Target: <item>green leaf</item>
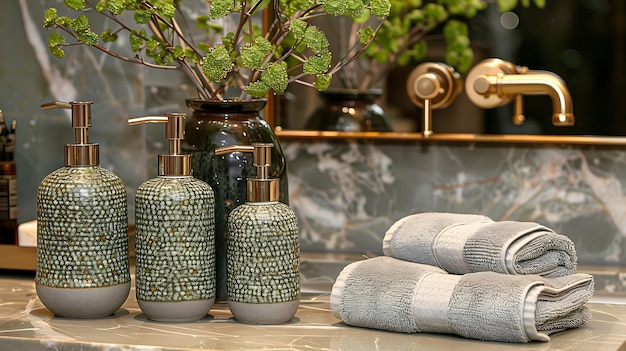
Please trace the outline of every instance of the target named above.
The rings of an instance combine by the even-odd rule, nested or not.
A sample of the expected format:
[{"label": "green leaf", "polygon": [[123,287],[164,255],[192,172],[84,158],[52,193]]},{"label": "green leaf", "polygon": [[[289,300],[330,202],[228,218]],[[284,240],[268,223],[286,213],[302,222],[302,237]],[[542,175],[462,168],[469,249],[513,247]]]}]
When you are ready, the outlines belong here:
[{"label": "green leaf", "polygon": [[108,0],[107,2],[107,6],[110,12],[116,15],[120,14],[126,9],[126,5],[124,0]]},{"label": "green leaf", "polygon": [[290,23],[290,27],[291,33],[296,41],[300,41],[304,39],[306,31],[308,25],[305,21],[299,20],[295,20]]},{"label": "green leaf", "polygon": [[410,11],[405,15],[405,19],[410,23],[422,23],[424,20],[425,16],[423,11],[419,9],[415,9]]},{"label": "green leaf", "polygon": [[279,94],[283,94],[287,87],[289,77],[287,71],[287,64],[284,62],[276,62],[269,65],[268,69],[265,70],[261,75],[261,81],[269,87],[274,90],[274,93]]},{"label": "green leaf", "polygon": [[356,18],[361,18],[366,17],[365,7],[362,1],[363,0],[344,0],[346,3],[347,7],[346,14],[350,15],[353,19]]},{"label": "green leaf", "polygon": [[211,82],[218,82],[226,77],[233,68],[233,64],[231,60],[229,51],[222,45],[218,44],[209,50],[201,62],[201,66],[204,73]]},{"label": "green leaf", "polygon": [[146,52],[150,57],[157,58],[162,50],[162,44],[161,40],[153,36],[154,37],[152,37],[145,41],[145,44]]},{"label": "green leaf", "polygon": [[363,24],[368,22],[371,16],[369,12],[363,12],[363,13],[361,16],[355,17],[352,18],[353,22],[357,23],[358,24]]},{"label": "green leaf", "polygon": [[149,22],[154,12],[155,11],[150,9],[148,10],[136,10],[133,16],[137,24],[145,24]]},{"label": "green leaf", "polygon": [[358,31],[359,41],[360,45],[367,45],[368,42],[374,38],[375,33],[374,29],[370,26],[365,26],[367,27],[362,28]]},{"label": "green leaf", "polygon": [[200,51],[207,52],[209,51],[211,47],[206,43],[204,42],[199,42],[197,45],[197,47]]},{"label": "green leaf", "polygon": [[241,54],[242,64],[252,70],[260,70],[265,59],[272,51],[272,47],[270,42],[266,38],[262,37],[257,37],[253,45],[247,45],[242,48],[240,54]]},{"label": "green leaf", "polygon": [[234,49],[235,44],[234,42],[235,38],[235,34],[232,32],[230,32],[228,33],[222,37],[222,43],[226,49],[230,52],[232,52],[236,49]]},{"label": "green leaf", "polygon": [[445,21],[448,17],[448,13],[445,8],[441,5],[440,4],[428,3],[424,8],[424,12],[426,16],[427,17],[436,22],[441,22]]},{"label": "green leaf", "polygon": [[418,42],[412,47],[411,51],[412,55],[415,60],[419,60],[426,56],[428,50],[428,46],[427,41],[423,40]]},{"label": "green leaf", "polygon": [[80,17],[75,18],[72,22],[70,26],[71,29],[76,32],[80,32],[85,31],[89,29],[89,25],[88,18],[83,15],[78,16]]},{"label": "green leaf", "polygon": [[171,20],[175,15],[176,7],[172,4],[165,1],[162,1],[160,5],[158,7],[157,5],[157,10],[160,15],[169,20]]},{"label": "green leaf", "polygon": [[185,48],[184,51],[185,58],[193,63],[195,63],[199,62],[201,58],[199,57],[195,51],[191,48]]},{"label": "green leaf", "polygon": [[59,58],[63,58],[65,54],[65,53],[61,47],[65,43],[65,39],[61,34],[57,33],[52,33],[49,35],[48,42],[48,47],[51,53],[55,56]]},{"label": "green leaf", "polygon": [[257,81],[250,83],[245,89],[246,93],[254,97],[262,97],[268,94],[269,92],[269,88],[266,84],[261,81]]},{"label": "green leaf", "polygon": [[469,34],[469,30],[467,24],[464,22],[456,20],[449,20],[444,26],[444,36],[447,41],[455,41],[459,40],[462,36],[463,38],[467,38]]},{"label": "green leaf", "polygon": [[141,32],[138,32],[134,30],[133,29],[130,33],[129,38],[129,42],[133,51],[134,52],[138,52],[144,44],[145,42],[144,38],[145,34]]},{"label": "green leaf", "polygon": [[77,33],[79,40],[83,42],[85,44],[90,46],[95,45],[98,43],[99,35],[94,32],[90,30],[87,30],[80,33]]},{"label": "green leaf", "polygon": [[100,0],[96,5],[95,9],[99,12],[104,12],[106,10],[107,6],[107,0]]},{"label": "green leaf", "polygon": [[230,13],[237,11],[241,8],[241,4],[239,1],[229,0],[211,0],[210,3],[210,17],[213,19],[218,19],[224,17]]},{"label": "green leaf", "polygon": [[332,75],[330,74],[322,74],[316,76],[315,84],[315,88],[319,91],[323,91],[327,89],[330,85],[332,81]]},{"label": "green leaf", "polygon": [[315,75],[324,73],[330,68],[332,56],[330,52],[324,54],[319,56],[310,56],[307,60],[303,65],[303,72],[306,74]]},{"label": "green leaf", "polygon": [[85,15],[81,15],[76,18],[71,22],[70,27],[76,34],[78,38],[82,42],[87,45],[94,45],[98,43],[99,36],[90,29],[88,19]]},{"label": "green leaf", "polygon": [[309,48],[317,55],[323,54],[328,51],[329,42],[324,32],[317,27],[313,26],[309,26],[306,30],[305,34],[304,41]]},{"label": "green leaf", "polygon": [[85,8],[86,6],[86,4],[84,0],[64,0],[65,5],[72,10],[81,10]]},{"label": "green leaf", "polygon": [[460,53],[458,62],[457,69],[459,72],[464,73],[468,71],[472,66],[472,65],[474,58],[474,54],[470,47],[466,48]]},{"label": "green leaf", "polygon": [[323,9],[325,13],[335,16],[339,16],[345,14],[348,9],[348,6],[347,1],[343,0],[325,0],[327,1],[323,1]]},{"label": "green leaf", "polygon": [[60,16],[55,21],[57,25],[62,26],[68,27],[72,25],[73,19],[70,18],[66,16]]},{"label": "green leaf", "polygon": [[389,15],[391,7],[391,4],[389,0],[371,0],[370,3],[371,11],[375,16],[384,17]]},{"label": "green leaf", "polygon": [[100,36],[104,42],[113,42],[117,40],[118,36],[116,33],[114,33],[109,29],[100,34]]},{"label": "green leaf", "polygon": [[49,28],[55,25],[56,19],[58,18],[57,13],[57,9],[55,8],[50,8],[45,11],[44,16],[44,26],[45,28]]},{"label": "green leaf", "polygon": [[173,57],[177,60],[182,60],[186,57],[186,53],[184,49],[180,46],[175,46],[173,49],[173,54],[172,52]]},{"label": "green leaf", "polygon": [[517,6],[518,2],[518,0],[497,0],[498,7],[501,12],[507,12],[511,11]]}]

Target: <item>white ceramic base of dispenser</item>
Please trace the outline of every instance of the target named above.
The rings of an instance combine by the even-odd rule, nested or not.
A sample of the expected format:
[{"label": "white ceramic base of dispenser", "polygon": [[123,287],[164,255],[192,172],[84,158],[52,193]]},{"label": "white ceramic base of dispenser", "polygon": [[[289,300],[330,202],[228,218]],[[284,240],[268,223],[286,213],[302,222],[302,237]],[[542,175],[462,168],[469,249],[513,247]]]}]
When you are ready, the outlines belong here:
[{"label": "white ceramic base of dispenser", "polygon": [[108,287],[98,288],[57,288],[36,284],[36,288],[37,294],[42,303],[53,313],[58,317],[75,318],[96,318],[109,316],[116,312],[128,298],[130,290],[131,282]]},{"label": "white ceramic base of dispenser", "polygon": [[202,319],[206,316],[216,300],[214,298],[206,300],[185,301],[175,302],[160,302],[137,300],[139,306],[148,319],[161,322],[190,322]]},{"label": "white ceramic base of dispenser", "polygon": [[257,304],[228,301],[229,308],[235,319],[239,322],[249,324],[282,324],[291,321],[297,310],[299,305],[299,300],[279,303]]}]

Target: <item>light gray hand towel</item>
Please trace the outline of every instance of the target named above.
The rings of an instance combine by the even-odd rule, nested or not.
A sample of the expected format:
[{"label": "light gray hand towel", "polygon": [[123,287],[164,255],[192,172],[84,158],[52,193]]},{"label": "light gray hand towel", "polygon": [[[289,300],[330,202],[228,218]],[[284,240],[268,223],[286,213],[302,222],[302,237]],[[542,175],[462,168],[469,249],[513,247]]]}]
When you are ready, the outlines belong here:
[{"label": "light gray hand towel", "polygon": [[589,321],[591,314],[585,304],[593,293],[593,276],[582,273],[553,278],[548,278],[537,275],[509,275],[492,272],[469,273],[464,275],[453,275],[435,267],[382,256],[352,263],[343,269],[332,288],[331,297],[331,309],[333,314],[348,325],[406,333],[428,332],[454,334],[469,338],[484,340],[510,342],[549,341],[551,333],[580,326]]},{"label": "light gray hand towel", "polygon": [[479,215],[444,213],[420,213],[401,218],[390,227],[383,240],[383,251],[385,255],[408,261],[437,266],[451,273],[461,274],[473,272],[490,271],[508,274],[537,274],[548,277],[556,277],[575,273],[577,260],[576,250],[572,241],[566,236],[558,234],[551,229],[533,222],[500,221],[496,222],[485,216]]}]

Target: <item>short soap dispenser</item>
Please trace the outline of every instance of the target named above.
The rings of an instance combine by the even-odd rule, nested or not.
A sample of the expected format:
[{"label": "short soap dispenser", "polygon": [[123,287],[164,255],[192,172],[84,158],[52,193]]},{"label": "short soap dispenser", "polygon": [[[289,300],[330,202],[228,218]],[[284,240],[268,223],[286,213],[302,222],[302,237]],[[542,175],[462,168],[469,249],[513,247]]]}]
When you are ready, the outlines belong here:
[{"label": "short soap dispenser", "polygon": [[41,105],[41,109],[63,108],[72,110],[72,125],[75,129],[76,143],[65,145],[65,166],[53,172],[44,178],[39,187],[37,201],[37,265],[35,281],[37,293],[42,303],[57,316],[73,318],[93,318],[107,316],[116,312],[128,297],[131,283],[129,268],[127,202],[125,187],[120,178],[110,171],[99,166],[99,153],[98,144],[88,143],[88,129],[91,125],[91,102],[52,102]]},{"label": "short soap dispenser", "polygon": [[273,144],[265,143],[256,143],[251,146],[229,146],[216,149],[217,154],[232,152],[254,152],[254,165],[257,170],[257,178],[247,180],[247,202],[237,207],[229,214],[226,238],[227,248],[227,282],[229,307],[236,321],[251,324],[279,324],[289,322],[296,313],[300,300],[299,235],[297,218],[293,210],[287,205],[278,201],[279,179],[268,179]]},{"label": "short soap dispenser", "polygon": [[167,322],[186,322],[200,320],[206,316],[214,303],[216,294],[215,274],[214,193],[208,184],[191,176],[191,155],[180,153],[180,143],[184,136],[184,120],[187,115],[183,113],[173,113],[160,116],[132,118],[128,120],[129,125],[148,123],[166,123],[166,137],[169,141],[169,154],[158,156],[158,177],[147,181],[140,185],[136,193],[136,298],[141,309],[149,319]]}]

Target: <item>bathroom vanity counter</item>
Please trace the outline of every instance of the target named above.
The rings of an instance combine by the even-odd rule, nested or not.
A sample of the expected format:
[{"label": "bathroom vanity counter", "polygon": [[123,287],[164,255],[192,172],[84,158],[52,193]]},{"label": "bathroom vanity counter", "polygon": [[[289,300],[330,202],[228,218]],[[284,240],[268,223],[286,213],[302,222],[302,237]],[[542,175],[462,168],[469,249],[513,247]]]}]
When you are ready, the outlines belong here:
[{"label": "bathroom vanity counter", "polygon": [[623,344],[626,339],[626,305],[596,302],[588,304],[593,314],[593,321],[584,327],[554,334],[548,343],[510,344],[464,339],[456,336],[437,334],[402,334],[346,326],[332,315],[329,304],[328,281],[321,281],[316,285],[307,283],[297,315],[289,324],[273,326],[257,326],[241,324],[233,319],[226,304],[220,303],[215,305],[208,316],[201,321],[190,323],[160,323],[147,320],[137,305],[133,289],[127,301],[113,317],[88,320],[56,318],[42,305],[36,294],[32,275],[27,274],[19,276],[4,274],[0,276],[0,350],[203,350],[380,350],[593,350],[621,350],[626,348]]}]

